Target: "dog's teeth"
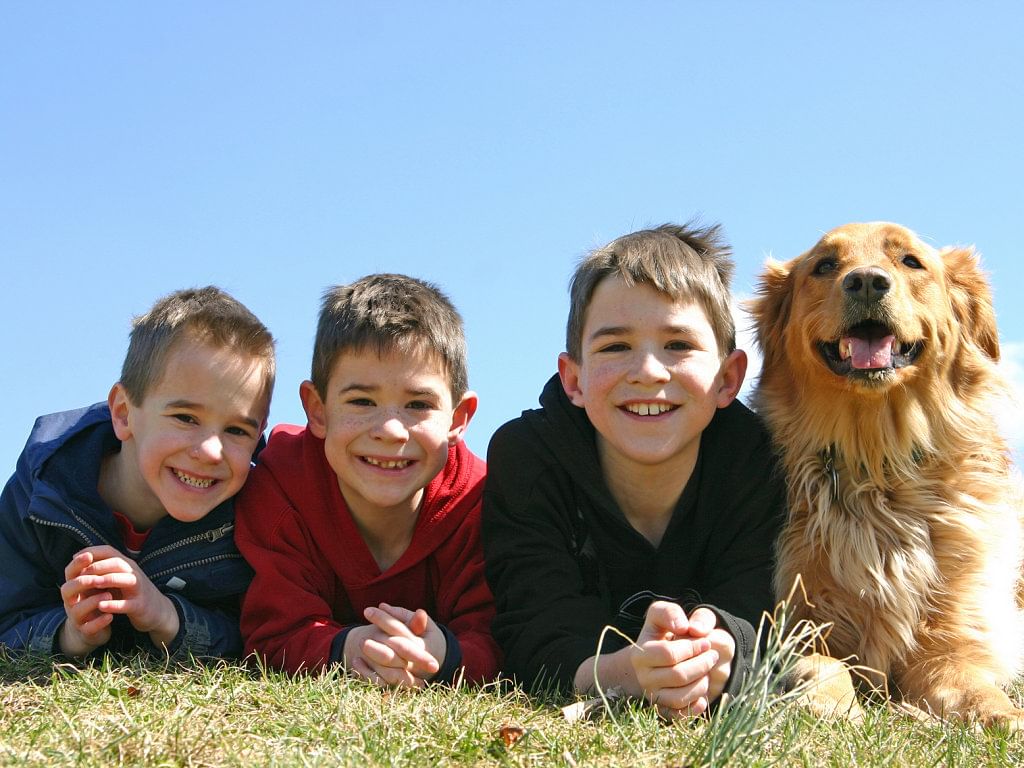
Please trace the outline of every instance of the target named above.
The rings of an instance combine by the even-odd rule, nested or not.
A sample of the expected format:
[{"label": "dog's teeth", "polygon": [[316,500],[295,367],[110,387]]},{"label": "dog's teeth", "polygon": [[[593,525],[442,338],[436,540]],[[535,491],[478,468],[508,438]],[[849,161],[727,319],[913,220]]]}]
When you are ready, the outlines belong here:
[{"label": "dog's teeth", "polygon": [[894,337],[891,346],[891,354],[900,354],[901,345]]},{"label": "dog's teeth", "polygon": [[845,360],[851,357],[852,353],[852,342],[848,339],[841,339],[839,346],[839,355],[841,360]]}]

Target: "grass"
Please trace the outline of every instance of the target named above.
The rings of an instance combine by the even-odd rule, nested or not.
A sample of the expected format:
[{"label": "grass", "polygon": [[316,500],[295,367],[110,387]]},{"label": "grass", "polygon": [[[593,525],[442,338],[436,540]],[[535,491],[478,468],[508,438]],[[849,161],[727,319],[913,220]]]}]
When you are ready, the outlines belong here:
[{"label": "grass", "polygon": [[630,702],[612,702],[605,714],[589,721],[567,723],[558,707],[574,700],[528,696],[517,690],[463,687],[415,692],[379,689],[337,673],[297,678],[229,663],[166,665],[139,656],[78,667],[40,658],[0,658],[0,766],[433,766],[437,765],[566,766],[776,766],[975,766],[1024,765],[1024,738],[997,732],[976,732],[959,725],[917,723],[879,704],[868,704],[862,724],[818,722],[776,689],[777,676],[815,637],[814,630],[804,627],[783,639],[773,638],[764,664],[730,705],[719,709],[710,720],[666,725],[648,708]]}]

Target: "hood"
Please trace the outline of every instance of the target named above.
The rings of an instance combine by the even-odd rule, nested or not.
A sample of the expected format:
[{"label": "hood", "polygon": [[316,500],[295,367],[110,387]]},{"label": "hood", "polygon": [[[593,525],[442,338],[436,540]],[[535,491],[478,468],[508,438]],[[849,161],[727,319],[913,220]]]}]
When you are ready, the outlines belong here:
[{"label": "hood", "polygon": [[[259,462],[272,476],[290,505],[300,514],[313,537],[321,541],[362,539],[341,493],[336,475],[327,460],[323,441],[306,428],[290,425],[281,425],[274,428],[267,446],[260,454]],[[390,577],[425,558],[441,545],[473,510],[479,511],[486,465],[461,441],[449,449],[445,467],[427,486],[418,516],[412,545],[386,573]],[[367,549],[363,552],[351,551],[352,558],[371,557]],[[372,571],[377,567],[367,562],[363,564]]]},{"label": "hood", "polygon": [[110,424],[110,413],[106,402],[100,402],[83,408],[41,416],[37,418],[27,441],[20,462],[25,462],[24,469],[28,470],[33,477],[38,477],[47,461],[70,440],[89,428],[99,424]]},{"label": "hood", "polygon": [[523,417],[537,435],[539,445],[548,447],[548,460],[560,467],[591,500],[598,507],[605,509],[618,518],[624,519],[624,515],[612,498],[604,479],[596,446],[596,432],[584,409],[573,404],[565,393],[557,373],[545,384],[540,397],[541,410],[525,411]]}]

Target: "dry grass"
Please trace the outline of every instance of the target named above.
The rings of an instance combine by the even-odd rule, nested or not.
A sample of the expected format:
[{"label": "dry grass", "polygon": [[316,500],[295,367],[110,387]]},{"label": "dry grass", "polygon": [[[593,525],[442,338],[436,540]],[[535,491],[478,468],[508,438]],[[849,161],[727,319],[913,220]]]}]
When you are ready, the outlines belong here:
[{"label": "dry grass", "polygon": [[[666,726],[647,707],[615,703],[603,717],[575,724],[564,721],[559,708],[567,699],[529,697],[516,690],[457,688],[410,692],[381,690],[334,673],[312,678],[293,678],[231,664],[166,666],[138,657],[78,668],[42,659],[0,659],[0,765],[53,766],[309,766],[559,765],[616,766],[927,766],[1024,765],[1024,738],[995,732],[976,733],[957,725],[917,723],[871,703],[860,725],[819,723],[775,689],[776,676],[810,636],[798,635],[770,643],[769,660],[732,705],[721,709],[711,721]],[[501,732],[506,725],[524,729],[524,735],[509,746]]]}]

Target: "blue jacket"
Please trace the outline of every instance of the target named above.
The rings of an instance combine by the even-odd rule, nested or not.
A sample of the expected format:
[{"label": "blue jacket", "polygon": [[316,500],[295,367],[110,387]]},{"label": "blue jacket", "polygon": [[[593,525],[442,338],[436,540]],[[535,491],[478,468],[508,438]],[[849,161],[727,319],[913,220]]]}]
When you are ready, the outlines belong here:
[{"label": "blue jacket", "polygon": [[[97,485],[102,457],[119,449],[107,405],[103,402],[83,409],[38,417],[15,471],[0,496],[0,645],[50,654],[60,653],[56,637],[66,617],[60,593],[65,568],[76,552],[88,546],[107,544],[125,553],[125,547],[113,514],[98,495]],[[166,515],[153,527],[136,562],[157,588],[171,599],[179,614],[180,630],[168,649],[172,656],[238,657],[243,649],[238,623],[239,605],[253,573],[234,545],[234,501],[228,500],[194,523],[182,523]],[[100,651],[143,649],[163,655],[146,634],[134,630],[126,616],[116,615],[110,642]]]}]

